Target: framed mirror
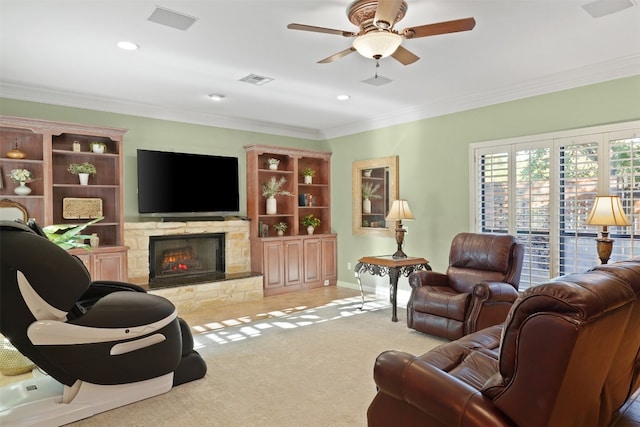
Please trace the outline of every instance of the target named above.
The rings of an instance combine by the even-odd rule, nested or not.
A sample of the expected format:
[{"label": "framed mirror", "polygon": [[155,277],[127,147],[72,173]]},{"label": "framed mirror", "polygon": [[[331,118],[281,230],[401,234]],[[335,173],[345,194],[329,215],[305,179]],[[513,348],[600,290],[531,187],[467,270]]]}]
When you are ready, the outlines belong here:
[{"label": "framed mirror", "polygon": [[398,156],[392,156],[383,158],[357,161],[352,164],[352,229],[354,235],[367,235],[391,237],[395,237],[395,221],[388,224],[385,220],[392,202],[398,198]]},{"label": "framed mirror", "polygon": [[8,199],[2,199],[0,202],[0,220],[8,220],[12,221],[18,219],[22,220],[23,222],[27,222],[28,218],[28,214],[26,208],[22,205],[18,203]]}]

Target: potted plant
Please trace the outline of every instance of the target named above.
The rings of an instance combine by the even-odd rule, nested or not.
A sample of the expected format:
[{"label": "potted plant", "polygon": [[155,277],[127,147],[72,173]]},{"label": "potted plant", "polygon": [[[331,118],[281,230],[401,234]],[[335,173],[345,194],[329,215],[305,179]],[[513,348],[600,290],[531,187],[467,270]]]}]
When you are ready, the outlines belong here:
[{"label": "potted plant", "polygon": [[106,151],[106,144],[101,142],[90,142],[90,148],[92,152],[97,153],[105,153]]},{"label": "potted plant", "polygon": [[75,163],[69,164],[67,169],[71,174],[78,175],[80,180],[80,185],[88,185],[88,181],[89,175],[92,175],[96,173],[96,166],[88,162],[82,163]]},{"label": "potted plant", "polygon": [[282,236],[286,230],[288,226],[286,222],[280,222],[277,224],[273,225],[273,227],[277,232],[278,236]]},{"label": "potted plant", "polygon": [[309,214],[302,218],[301,224],[306,227],[307,227],[307,231],[309,235],[314,233],[314,229],[320,225],[321,221],[320,219],[316,217],[312,214]]},{"label": "potted plant", "polygon": [[277,170],[280,162],[280,160],[275,158],[269,158],[267,161],[267,162],[269,169],[273,170]]},{"label": "potted plant", "polygon": [[277,214],[277,206],[275,196],[281,195],[292,196],[294,194],[284,189],[283,188],[287,181],[284,176],[278,180],[274,175],[267,182],[263,184],[263,197],[267,198],[266,205],[266,214]]},{"label": "potted plant", "polygon": [[18,195],[27,195],[31,193],[31,188],[25,185],[34,180],[32,172],[26,169],[20,168],[22,169],[11,169],[9,176],[14,183],[18,183],[20,185],[13,190]]},{"label": "potted plant", "polygon": [[376,193],[380,187],[380,183],[374,184],[370,182],[365,182],[362,187],[362,194],[363,202],[362,209],[365,214],[371,213],[371,199],[380,198],[382,197]]},{"label": "potted plant", "polygon": [[[62,224],[45,226],[42,229],[49,240],[66,250],[77,248],[83,248],[87,250],[91,250],[91,246],[85,243],[85,240],[91,239],[92,235],[86,235],[80,234],[86,227],[102,220],[105,217],[98,217],[84,224]],[[60,231],[64,231],[61,233],[57,233]]]},{"label": "potted plant", "polygon": [[304,183],[307,184],[312,184],[313,177],[315,176],[315,170],[307,167],[302,169],[301,173],[304,177]]}]

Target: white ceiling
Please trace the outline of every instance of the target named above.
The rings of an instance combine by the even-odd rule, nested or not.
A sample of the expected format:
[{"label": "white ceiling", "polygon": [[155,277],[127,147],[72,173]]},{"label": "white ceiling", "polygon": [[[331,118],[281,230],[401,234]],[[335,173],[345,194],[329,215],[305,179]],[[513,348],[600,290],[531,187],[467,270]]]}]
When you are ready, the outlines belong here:
[{"label": "white ceiling", "polygon": [[[402,41],[404,46],[422,59],[405,67],[390,57],[380,61],[379,74],[393,81],[385,86],[372,86],[360,82],[374,76],[376,62],[354,53],[330,64],[316,64],[319,60],[351,46],[352,39],[326,34],[289,30],[285,26],[293,22],[357,32],[344,13],[350,0],[293,0],[289,1],[243,0],[175,1],[171,0],[0,0],[0,94],[4,97],[300,137],[322,139],[604,81],[640,74],[640,6],[633,0],[633,7],[595,19],[580,6],[593,0],[407,0],[408,12],[396,29],[473,16],[477,23],[472,31]],[[199,18],[190,29],[183,31],[147,21],[156,5]],[[266,85],[256,86],[238,81],[249,73],[275,78]],[[120,40],[130,40],[140,45],[139,51],[129,52],[115,47]],[[222,102],[213,102],[206,96],[212,92],[226,95]],[[337,101],[339,93],[351,95],[350,101]]]}]

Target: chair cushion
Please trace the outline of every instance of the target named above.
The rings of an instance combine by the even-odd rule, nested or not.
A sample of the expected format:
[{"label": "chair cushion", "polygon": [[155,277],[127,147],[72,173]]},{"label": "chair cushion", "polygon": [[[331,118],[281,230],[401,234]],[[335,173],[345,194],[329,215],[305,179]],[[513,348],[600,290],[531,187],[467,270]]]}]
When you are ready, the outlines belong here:
[{"label": "chair cushion", "polygon": [[413,301],[413,309],[419,312],[426,313],[453,320],[464,321],[465,314],[470,300],[470,294],[462,293],[458,293],[452,289],[447,287],[423,286],[418,289],[414,290]]}]

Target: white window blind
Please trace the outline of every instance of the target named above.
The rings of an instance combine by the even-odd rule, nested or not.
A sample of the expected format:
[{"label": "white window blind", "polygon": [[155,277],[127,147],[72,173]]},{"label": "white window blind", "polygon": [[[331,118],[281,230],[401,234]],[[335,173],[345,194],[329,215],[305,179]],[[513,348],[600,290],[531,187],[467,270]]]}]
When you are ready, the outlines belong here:
[{"label": "white window blind", "polygon": [[526,247],[520,289],[540,284],[556,276],[583,271],[598,263],[595,239],[600,231],[600,227],[585,225],[586,220],[597,194],[620,195],[627,214],[634,225],[630,227],[610,227],[611,237],[616,239],[612,261],[640,256],[640,243],[635,234],[637,229],[640,234],[640,121],[623,124],[561,132],[502,141],[472,144],[472,154],[475,170],[473,179],[475,191],[472,197],[476,211],[472,227],[477,232],[513,234]]}]

